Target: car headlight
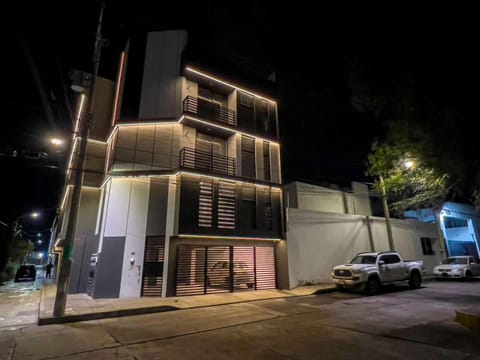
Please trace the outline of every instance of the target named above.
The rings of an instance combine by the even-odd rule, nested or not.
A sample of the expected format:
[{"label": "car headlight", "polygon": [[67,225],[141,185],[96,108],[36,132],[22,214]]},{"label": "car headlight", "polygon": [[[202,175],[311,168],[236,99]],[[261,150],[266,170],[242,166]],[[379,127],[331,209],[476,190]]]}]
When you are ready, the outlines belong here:
[{"label": "car headlight", "polygon": [[358,275],[362,273],[362,271],[360,270],[352,270],[353,275],[354,274],[357,274]]}]

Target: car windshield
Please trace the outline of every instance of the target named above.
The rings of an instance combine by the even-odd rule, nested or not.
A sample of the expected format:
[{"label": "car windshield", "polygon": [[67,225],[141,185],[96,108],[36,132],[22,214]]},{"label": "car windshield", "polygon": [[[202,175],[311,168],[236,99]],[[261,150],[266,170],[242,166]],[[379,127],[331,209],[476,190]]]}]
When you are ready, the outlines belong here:
[{"label": "car windshield", "polygon": [[468,259],[466,258],[460,258],[450,257],[444,260],[443,260],[442,264],[467,264]]},{"label": "car windshield", "polygon": [[350,262],[350,264],[375,264],[377,256],[373,255],[356,255]]}]

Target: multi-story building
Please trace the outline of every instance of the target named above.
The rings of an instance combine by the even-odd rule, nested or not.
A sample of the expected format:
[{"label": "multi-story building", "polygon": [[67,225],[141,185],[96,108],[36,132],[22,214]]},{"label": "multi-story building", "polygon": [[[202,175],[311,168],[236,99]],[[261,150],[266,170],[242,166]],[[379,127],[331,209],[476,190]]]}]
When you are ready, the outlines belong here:
[{"label": "multi-story building", "polygon": [[[108,116],[96,116],[95,126],[110,129],[97,137],[90,138],[84,186],[77,224],[70,292],[86,292],[96,297],[179,296],[283,287],[287,279],[282,203],[280,153],[277,107],[269,81],[241,71],[227,59],[223,59],[187,44],[187,33],[183,31],[150,32],[143,38],[132,38],[121,58],[117,80],[102,98],[96,90],[95,99],[100,98],[113,105]],[[67,186],[62,218],[68,218],[69,199]],[[61,232],[66,232],[64,219]]]}]

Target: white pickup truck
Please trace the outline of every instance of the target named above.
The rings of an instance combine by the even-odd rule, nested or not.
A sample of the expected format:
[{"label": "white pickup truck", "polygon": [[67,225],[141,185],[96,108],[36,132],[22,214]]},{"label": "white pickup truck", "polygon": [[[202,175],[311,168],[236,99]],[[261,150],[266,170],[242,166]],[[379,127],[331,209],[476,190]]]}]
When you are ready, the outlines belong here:
[{"label": "white pickup truck", "polygon": [[389,251],[387,252],[366,252],[357,254],[349,263],[343,265],[335,266],[332,273],[333,280],[337,288],[341,291],[348,288],[358,288],[365,291],[369,294],[374,294],[378,292],[382,285],[403,281],[408,281],[411,288],[418,288],[421,286],[422,276],[425,272],[423,261],[404,261],[398,253]]}]

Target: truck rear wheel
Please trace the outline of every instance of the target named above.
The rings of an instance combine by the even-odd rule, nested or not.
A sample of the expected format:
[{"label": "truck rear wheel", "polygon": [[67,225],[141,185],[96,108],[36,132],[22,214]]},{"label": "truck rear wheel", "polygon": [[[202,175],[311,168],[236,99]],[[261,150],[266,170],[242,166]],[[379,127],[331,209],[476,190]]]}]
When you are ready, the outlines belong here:
[{"label": "truck rear wheel", "polygon": [[409,284],[410,288],[415,289],[420,288],[422,280],[422,279],[419,273],[415,271],[416,272],[411,273],[409,281]]},{"label": "truck rear wheel", "polygon": [[368,279],[365,290],[368,295],[372,295],[377,294],[380,290],[380,285],[381,285],[377,277],[372,277]]}]

